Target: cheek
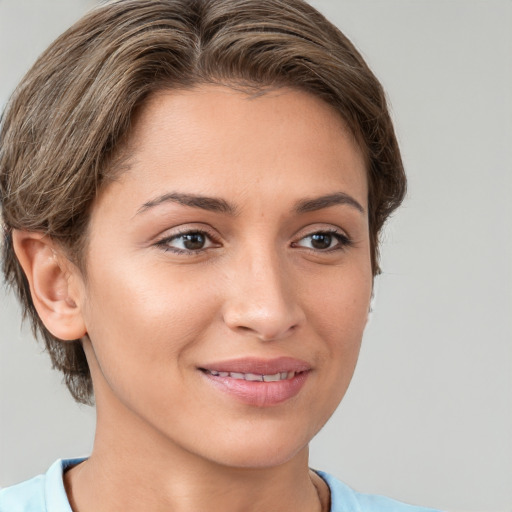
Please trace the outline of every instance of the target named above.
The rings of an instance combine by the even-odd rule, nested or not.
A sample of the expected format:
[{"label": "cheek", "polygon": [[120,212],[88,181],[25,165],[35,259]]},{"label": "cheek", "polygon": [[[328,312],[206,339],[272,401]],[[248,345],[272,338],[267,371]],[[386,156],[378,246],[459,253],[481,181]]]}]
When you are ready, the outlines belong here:
[{"label": "cheek", "polygon": [[95,274],[90,277],[87,295],[86,323],[95,354],[104,371],[112,372],[112,379],[117,368],[122,368],[129,375],[143,374],[150,364],[156,373],[159,367],[168,372],[171,367],[182,363],[188,352],[199,341],[215,317],[217,300],[216,295],[186,272],[171,272],[168,267],[135,265],[130,268],[105,264],[104,268],[95,268]]},{"label": "cheek", "polygon": [[372,277],[369,265],[350,269],[341,267],[330,275],[325,276],[314,286],[309,286],[306,291],[308,314],[313,327],[318,330],[321,337],[332,345],[332,350],[338,350],[343,347],[348,348],[354,344],[358,345],[367,322],[372,288]]},{"label": "cheek", "polygon": [[370,265],[362,264],[360,260],[357,265],[341,267],[328,279],[324,279],[320,286],[310,287],[310,294],[308,300],[310,326],[317,338],[323,345],[320,364],[322,371],[322,378],[326,387],[319,404],[321,410],[328,413],[324,418],[325,422],[334,411],[345,394],[353,375],[359,354],[363,333],[367,322],[372,286],[372,277]]},{"label": "cheek", "polygon": [[348,266],[333,269],[332,275],[318,281],[317,286],[308,286],[307,303],[307,314],[312,337],[321,349],[318,353],[319,379],[315,402],[312,409],[312,417],[317,418],[316,428],[320,429],[336,409],[347,391],[355,369],[360,349],[363,334],[367,321],[372,282],[370,266],[362,265]]}]

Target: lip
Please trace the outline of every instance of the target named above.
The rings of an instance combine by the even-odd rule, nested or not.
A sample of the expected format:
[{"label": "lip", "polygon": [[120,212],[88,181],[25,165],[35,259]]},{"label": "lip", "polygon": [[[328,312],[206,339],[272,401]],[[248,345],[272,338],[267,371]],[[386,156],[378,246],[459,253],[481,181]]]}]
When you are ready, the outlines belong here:
[{"label": "lip", "polygon": [[199,368],[203,369],[224,372],[255,373],[256,374],[274,374],[280,372],[302,372],[311,370],[311,365],[304,361],[290,357],[282,357],[270,359],[257,358],[253,357],[235,359],[209,363]]},{"label": "lip", "polygon": [[[208,383],[220,391],[245,404],[260,407],[270,407],[284,403],[298,394],[304,385],[312,369],[310,365],[304,361],[288,357],[281,357],[272,359],[246,358],[208,363],[198,368]],[[267,375],[274,375],[278,373],[296,372],[293,377],[285,380],[267,382],[242,380],[230,377],[213,375],[207,371]]]}]

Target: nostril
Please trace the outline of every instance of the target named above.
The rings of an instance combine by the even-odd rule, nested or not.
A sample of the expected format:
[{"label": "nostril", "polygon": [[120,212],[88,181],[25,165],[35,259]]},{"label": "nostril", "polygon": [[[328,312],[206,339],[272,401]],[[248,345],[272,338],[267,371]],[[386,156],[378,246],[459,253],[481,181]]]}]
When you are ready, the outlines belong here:
[{"label": "nostril", "polygon": [[[303,311],[298,302],[295,294],[291,293],[290,289],[281,282],[275,272],[268,275],[264,281],[256,283],[257,287],[252,281],[248,281],[245,286],[240,286],[240,281],[237,281],[237,285],[232,292],[231,296],[225,300],[222,309],[222,317],[224,322],[233,332],[237,332],[241,336],[247,336],[256,337],[262,341],[278,340],[288,336],[297,331],[303,323],[305,317]],[[248,292],[249,284],[251,284],[250,292]]]}]

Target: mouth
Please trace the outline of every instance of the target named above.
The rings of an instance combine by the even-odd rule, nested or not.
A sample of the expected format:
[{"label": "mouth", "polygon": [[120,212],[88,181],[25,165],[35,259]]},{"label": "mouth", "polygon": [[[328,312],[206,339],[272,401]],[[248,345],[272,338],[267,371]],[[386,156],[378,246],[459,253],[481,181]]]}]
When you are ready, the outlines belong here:
[{"label": "mouth", "polygon": [[215,377],[225,377],[239,380],[243,380],[253,382],[275,382],[294,379],[293,378],[297,375],[304,372],[286,371],[273,374],[240,373],[238,372],[226,372],[213,370],[201,369],[204,372]]},{"label": "mouth", "polygon": [[300,392],[312,370],[311,366],[305,362],[292,358],[285,357],[271,360],[267,360],[250,358],[233,360],[209,364],[198,368],[205,377],[207,382],[216,389],[242,403],[259,407],[267,407],[279,405],[291,399]]}]

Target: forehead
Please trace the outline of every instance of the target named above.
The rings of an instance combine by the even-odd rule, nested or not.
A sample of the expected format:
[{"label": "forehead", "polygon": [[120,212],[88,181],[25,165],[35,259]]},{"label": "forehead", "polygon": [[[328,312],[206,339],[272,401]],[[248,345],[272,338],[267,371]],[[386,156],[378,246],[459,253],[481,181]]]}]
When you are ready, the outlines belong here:
[{"label": "forehead", "polygon": [[129,154],[128,171],[123,174],[120,181],[133,184],[137,194],[151,196],[162,192],[162,186],[181,192],[199,192],[208,195],[225,195],[238,198],[258,193],[269,198],[268,192],[290,187],[293,181],[303,196],[310,187],[310,195],[327,194],[334,188],[350,189],[365,207],[367,191],[365,161],[361,150],[339,114],[330,105],[308,93],[288,88],[269,90],[257,95],[251,95],[231,88],[219,86],[201,86],[190,90],[164,91],[153,94],[139,111],[134,119],[129,141]]},{"label": "forehead", "polygon": [[[334,138],[340,135],[350,139],[354,145],[359,146],[355,138],[338,111],[319,97],[299,89],[284,87],[273,88],[269,87],[254,91],[240,88],[217,85],[202,85],[190,89],[162,90],[149,96],[132,120],[131,142],[136,146],[147,138],[155,135],[151,130],[160,130],[165,123],[167,132],[172,121],[178,123],[175,128],[182,131],[182,135],[186,135],[185,128],[189,127],[194,129],[194,135],[226,135],[230,128],[234,129],[230,136],[235,139],[234,135],[242,125],[249,125],[256,135],[266,132],[270,135],[275,133],[284,126],[289,131],[289,122],[294,121],[297,131],[304,128],[331,132]],[[305,123],[297,123],[300,117]]]}]

